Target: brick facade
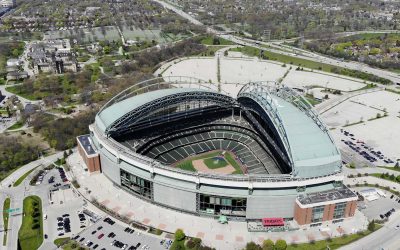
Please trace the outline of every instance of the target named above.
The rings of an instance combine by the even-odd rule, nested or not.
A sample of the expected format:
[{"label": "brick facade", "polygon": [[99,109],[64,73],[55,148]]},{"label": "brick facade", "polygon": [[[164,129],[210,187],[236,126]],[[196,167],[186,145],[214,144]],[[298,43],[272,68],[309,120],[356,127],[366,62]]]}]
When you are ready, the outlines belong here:
[{"label": "brick facade", "polygon": [[78,140],[77,148],[79,153],[86,165],[90,173],[97,172],[101,172],[101,167],[100,158],[99,154],[87,155],[84,149]]},{"label": "brick facade", "polygon": [[[309,224],[312,222],[312,215],[313,207],[303,208],[299,206],[296,201],[295,206],[294,220],[300,225],[304,225]],[[328,204],[324,206],[324,209],[322,221],[329,221],[333,220],[334,212],[336,204]],[[355,200],[353,201],[349,201],[347,202],[344,214],[344,218],[350,217],[354,216],[357,205],[356,201]]]}]

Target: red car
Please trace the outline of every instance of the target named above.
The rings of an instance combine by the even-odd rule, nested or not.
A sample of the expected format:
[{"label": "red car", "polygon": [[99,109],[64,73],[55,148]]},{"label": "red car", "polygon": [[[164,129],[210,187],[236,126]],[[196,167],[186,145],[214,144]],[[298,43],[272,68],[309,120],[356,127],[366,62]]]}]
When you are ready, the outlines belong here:
[{"label": "red car", "polygon": [[99,239],[103,238],[104,234],[105,233],[103,233],[99,235],[98,238]]}]

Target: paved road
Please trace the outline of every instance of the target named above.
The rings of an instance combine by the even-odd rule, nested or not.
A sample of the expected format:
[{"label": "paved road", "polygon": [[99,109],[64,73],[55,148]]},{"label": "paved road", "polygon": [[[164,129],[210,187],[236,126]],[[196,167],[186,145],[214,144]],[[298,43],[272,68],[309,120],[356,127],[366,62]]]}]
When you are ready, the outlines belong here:
[{"label": "paved road", "polygon": [[[42,189],[33,187],[29,185],[30,177],[32,176],[28,176],[23,183],[16,187],[12,187],[12,184],[22,175],[32,169],[38,166],[42,165],[46,166],[54,161],[58,158],[62,158],[64,152],[60,152],[53,155],[46,157],[40,159],[30,163],[20,168],[14,172],[0,183],[0,192],[4,195],[11,197],[11,208],[22,208],[23,200],[25,196],[33,195],[37,195],[41,197],[44,202],[48,202],[47,195],[47,190]],[[17,249],[18,232],[22,222],[22,218],[21,214],[16,216],[9,216],[9,232],[7,242],[7,246],[3,247],[0,243],[0,250],[12,250]],[[11,187],[7,186],[11,185]]]},{"label": "paved road", "polygon": [[392,215],[389,221],[385,224],[383,228],[355,242],[339,249],[343,250],[400,250],[400,229],[396,229],[396,226],[400,224],[400,212],[398,211]]}]

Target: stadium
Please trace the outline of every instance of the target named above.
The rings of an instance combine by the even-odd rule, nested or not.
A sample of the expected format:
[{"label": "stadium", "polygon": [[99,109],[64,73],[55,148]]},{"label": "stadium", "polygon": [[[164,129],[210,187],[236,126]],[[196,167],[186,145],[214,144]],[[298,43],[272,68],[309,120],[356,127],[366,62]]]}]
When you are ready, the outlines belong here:
[{"label": "stadium", "polygon": [[327,129],[307,101],[294,90],[271,82],[247,83],[235,97],[219,91],[217,84],[206,83],[196,79],[179,77],[169,78],[164,77],[148,80],[134,85],[120,93],[103,106],[96,116],[94,124],[90,125],[90,135],[78,136],[78,148],[87,165],[90,172],[99,171],[115,184],[133,195],[157,205],[198,216],[222,217],[246,221],[266,221],[270,218],[279,218],[286,221],[295,221],[300,225],[320,223],[324,221],[341,220],[354,215],[357,196],[343,185],[341,156]]}]

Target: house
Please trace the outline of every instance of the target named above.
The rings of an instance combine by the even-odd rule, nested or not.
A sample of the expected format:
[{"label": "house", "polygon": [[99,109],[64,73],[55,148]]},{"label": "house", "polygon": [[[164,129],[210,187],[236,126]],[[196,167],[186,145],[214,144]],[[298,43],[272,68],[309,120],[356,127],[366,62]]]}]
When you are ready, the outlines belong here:
[{"label": "house", "polygon": [[21,71],[14,71],[7,73],[7,80],[11,81],[14,80],[20,80],[25,79],[29,77],[27,72],[23,71],[19,72]]}]

